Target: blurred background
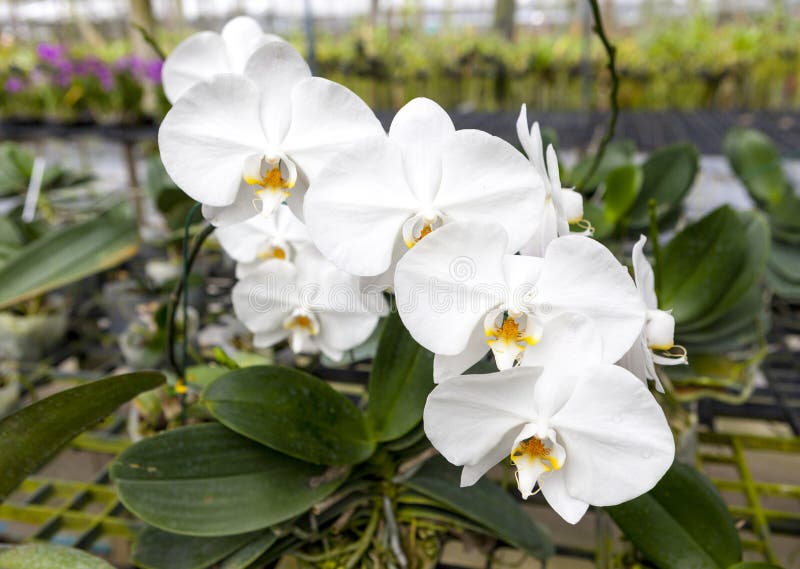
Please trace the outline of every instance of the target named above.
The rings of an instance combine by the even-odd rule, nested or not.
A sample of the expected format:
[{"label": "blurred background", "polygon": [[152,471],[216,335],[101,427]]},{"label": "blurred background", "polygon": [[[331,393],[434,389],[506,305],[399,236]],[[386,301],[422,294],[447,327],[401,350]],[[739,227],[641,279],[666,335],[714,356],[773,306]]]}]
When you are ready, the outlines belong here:
[{"label": "blurred background", "polygon": [[[90,120],[102,123],[153,120],[163,115],[165,101],[158,96],[160,58],[133,24],[147,31],[166,54],[193,30],[218,29],[231,17],[246,13],[258,19],[266,30],[286,37],[308,57],[318,74],[348,85],[376,109],[395,109],[422,93],[451,109],[462,111],[517,109],[521,100],[540,110],[603,110],[606,106],[603,47],[592,35],[588,3],[577,0],[42,0],[4,0],[0,2],[0,71],[4,88],[0,105],[4,119]],[[798,89],[800,12],[799,0],[605,0],[601,3],[608,32],[618,47],[618,67],[622,80],[620,106],[630,109],[792,109],[800,105]]]}]

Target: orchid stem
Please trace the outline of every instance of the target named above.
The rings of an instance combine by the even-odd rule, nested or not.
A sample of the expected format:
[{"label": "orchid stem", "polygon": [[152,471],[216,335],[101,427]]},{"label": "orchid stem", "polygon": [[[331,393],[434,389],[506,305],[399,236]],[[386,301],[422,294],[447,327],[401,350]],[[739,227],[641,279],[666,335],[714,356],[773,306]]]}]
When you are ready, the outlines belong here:
[{"label": "orchid stem", "polygon": [[594,21],[593,30],[604,46],[607,56],[607,68],[610,74],[611,87],[609,97],[609,104],[611,113],[607,127],[590,168],[581,180],[576,184],[576,188],[584,188],[597,170],[608,146],[615,133],[619,112],[618,94],[619,86],[619,79],[616,69],[616,47],[611,43],[606,34],[597,0],[587,0],[591,8]]},{"label": "orchid stem", "polygon": [[[208,224],[196,237],[190,252],[189,247],[189,230],[193,217],[200,205],[198,202],[187,215],[184,234],[183,253],[183,274],[176,284],[170,297],[167,326],[168,330],[168,355],[170,364],[179,378],[184,378],[188,347],[188,281],[191,269],[202,246],[206,239],[214,230],[214,226]],[[175,323],[178,306],[181,299],[183,300],[183,320],[182,357],[180,364],[177,358],[175,349],[176,327]]]}]

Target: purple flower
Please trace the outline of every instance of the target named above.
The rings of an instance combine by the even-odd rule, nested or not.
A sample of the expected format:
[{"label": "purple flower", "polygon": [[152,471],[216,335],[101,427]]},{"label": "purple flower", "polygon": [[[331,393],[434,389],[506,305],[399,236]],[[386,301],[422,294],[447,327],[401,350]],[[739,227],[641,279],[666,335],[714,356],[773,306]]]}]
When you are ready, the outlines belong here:
[{"label": "purple flower", "polygon": [[5,83],[5,90],[9,93],[16,93],[22,91],[24,88],[24,84],[23,80],[19,77],[9,77]]},{"label": "purple flower", "polygon": [[145,77],[152,83],[156,85],[161,84],[161,76],[163,64],[163,61],[159,59],[147,62],[145,69]]},{"label": "purple flower", "polygon": [[55,65],[64,60],[66,53],[66,48],[58,44],[42,43],[37,46],[37,53],[40,59],[51,64]]}]

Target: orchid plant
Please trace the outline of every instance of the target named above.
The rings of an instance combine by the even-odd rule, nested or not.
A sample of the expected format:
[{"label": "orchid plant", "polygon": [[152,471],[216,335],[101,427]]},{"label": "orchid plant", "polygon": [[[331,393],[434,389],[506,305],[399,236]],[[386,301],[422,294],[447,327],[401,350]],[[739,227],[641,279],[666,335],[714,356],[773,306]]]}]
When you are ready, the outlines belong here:
[{"label": "orchid plant", "polygon": [[[178,558],[192,567],[262,567],[286,554],[316,567],[428,567],[437,561],[445,537],[469,531],[500,540],[544,561],[554,550],[548,535],[492,478],[515,479],[519,500],[539,494],[566,523],[577,524],[591,507],[604,508],[626,529],[654,490],[694,493],[692,515],[719,514],[721,500],[698,475],[675,463],[676,445],[660,396],[665,366],[688,367],[692,355],[675,343],[676,323],[717,322],[740,297],[713,309],[686,300],[679,246],[692,238],[696,225],[685,228],[662,252],[657,241],[658,221],[653,213],[654,268],[646,256],[644,235],[632,248],[632,271],[593,234],[592,216],[618,202],[584,202],[585,195],[563,184],[556,148],[543,145],[538,122],[529,128],[525,104],[516,125],[522,153],[506,141],[477,130],[457,130],[446,111],[429,98],[414,98],[395,115],[387,134],[370,108],[357,95],[337,83],[316,76],[289,42],[263,32],[255,21],[237,17],[219,33],[201,32],[181,43],[163,65],[163,84],[173,105],[159,129],[159,150],[166,171],[182,191],[202,205],[202,213],[226,253],[236,262],[236,283],[231,293],[234,316],[253,336],[253,346],[292,352],[295,366],[263,365],[241,367],[229,357],[220,366],[178,367],[174,386],[184,405],[197,403],[202,421],[138,441],[116,460],[110,472],[123,504],[146,523],[133,558],[141,567],[173,569]],[[328,373],[316,356],[342,363],[377,336],[365,397],[351,399],[318,376]],[[703,221],[726,235],[740,219],[722,209]],[[736,541],[724,559],[739,562],[740,545],[728,517],[715,520]],[[618,236],[632,228],[617,215]],[[616,191],[601,183],[600,199]]]}]

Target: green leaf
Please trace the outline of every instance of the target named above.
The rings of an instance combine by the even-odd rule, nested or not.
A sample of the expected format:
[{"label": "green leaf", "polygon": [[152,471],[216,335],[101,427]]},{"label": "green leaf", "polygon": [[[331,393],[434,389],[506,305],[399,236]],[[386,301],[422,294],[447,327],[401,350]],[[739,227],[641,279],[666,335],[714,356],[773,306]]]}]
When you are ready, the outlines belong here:
[{"label": "green leaf", "polygon": [[684,326],[684,330],[688,331],[710,326],[708,325],[721,318],[741,301],[759,282],[763,276],[770,254],[770,232],[766,218],[758,212],[739,212],[739,217],[742,222],[744,234],[742,256],[738,263],[738,270],[732,281],[728,283],[727,288],[709,311],[700,318],[692,322],[690,326]]},{"label": "green leaf", "polygon": [[637,198],[643,182],[643,173],[641,168],[630,163],[610,171],[604,183],[603,203],[606,217],[609,223],[616,223],[627,214]]},{"label": "green leaf", "polygon": [[[167,532],[151,527],[146,527],[138,536],[133,548],[132,559],[137,566],[146,569],[204,569],[225,558],[265,532],[261,531],[220,537],[201,537],[181,535]],[[271,530],[265,530],[271,535]]]},{"label": "green leaf", "polygon": [[726,569],[741,559],[742,552],[739,538],[725,503],[719,493],[710,481],[694,468],[680,463],[675,463],[656,486],[646,494],[623,504],[606,508],[615,522],[636,547],[651,561],[661,569]]},{"label": "green leaf", "polygon": [[96,218],[64,229],[53,231],[25,246],[6,262],[0,270],[0,309],[40,295],[116,265],[133,256],[138,249],[139,239],[135,222],[123,214],[118,207]]},{"label": "green leaf", "polygon": [[218,424],[205,424],[175,429],[142,441],[124,451],[112,465],[110,472],[121,500],[129,510],[151,525],[175,533],[200,536],[220,536],[244,533],[269,527],[302,513],[334,491],[342,481],[346,473],[343,469],[331,469],[298,461],[245,438]]},{"label": "green leaf", "polygon": [[369,458],[375,450],[375,442],[371,437],[364,415],[354,404],[323,381],[304,372],[280,366],[253,366],[232,371],[210,383],[203,392],[202,400],[213,415],[232,430],[279,451],[299,459],[319,464],[356,464]]},{"label": "green leaf", "polygon": [[[15,143],[5,143],[0,146],[0,196],[26,193],[30,181],[34,160],[34,155]],[[41,191],[45,192],[54,189],[70,187],[82,184],[92,179],[92,175],[71,172],[55,164],[46,167],[43,175]]]},{"label": "green leaf", "polygon": [[246,569],[256,562],[259,558],[267,552],[277,540],[276,534],[269,529],[255,538],[229,557],[220,565],[219,569]]},{"label": "green leaf", "polygon": [[789,183],[781,167],[781,161],[777,151],[769,138],[758,130],[746,128],[732,128],[726,135],[723,142],[723,150],[727,157],[732,168],[741,180],[754,200],[762,204],[775,204],[780,202],[789,189]]},{"label": "green leaf", "polygon": [[686,324],[704,317],[722,300],[740,275],[740,270],[748,253],[744,226],[735,212],[727,206],[715,210],[700,220],[688,226],[671,240],[662,252],[662,265],[659,269],[662,276],[659,304],[666,309],[672,308],[677,325]]},{"label": "green leaf", "polygon": [[0,421],[0,501],[6,498],[16,486],[46,463],[53,455],[76,436],[110,414],[121,405],[142,392],[156,388],[164,382],[164,375],[154,372],[139,372],[130,374],[115,376],[88,383],[57,393],[19,410]]},{"label": "green leaf", "polygon": [[780,567],[769,563],[757,562],[742,562],[731,566],[727,569],[783,569]]},{"label": "green leaf", "polygon": [[113,569],[113,567],[104,561],[85,552],[58,545],[46,544],[31,544],[13,547],[7,550],[0,551],[0,568],[5,569]]},{"label": "green leaf", "polygon": [[682,200],[690,190],[698,169],[698,152],[692,144],[680,143],[662,148],[652,153],[642,167],[643,180],[640,192],[631,210],[630,223],[632,228],[644,228],[649,226],[649,201],[655,198],[657,215],[659,221],[678,209]]},{"label": "green leaf", "polygon": [[416,343],[406,329],[397,312],[393,312],[387,320],[373,364],[368,386],[369,397],[367,411],[367,416],[378,441],[386,441],[396,439],[411,431],[421,420],[425,401],[433,386],[433,354]]},{"label": "green leaf", "polygon": [[554,547],[547,528],[530,518],[513,498],[494,482],[486,477],[481,478],[474,486],[464,488],[460,488],[460,469],[448,463],[444,458],[437,456],[427,461],[417,473],[404,483],[408,487],[439,502],[445,507],[458,513],[484,527],[494,535],[511,545],[539,559],[544,559],[553,555]]},{"label": "green leaf", "polygon": [[589,200],[584,200],[584,219],[588,220],[594,229],[594,237],[599,240],[604,239],[612,235],[615,225],[609,221],[604,208],[601,204],[596,204]]}]

